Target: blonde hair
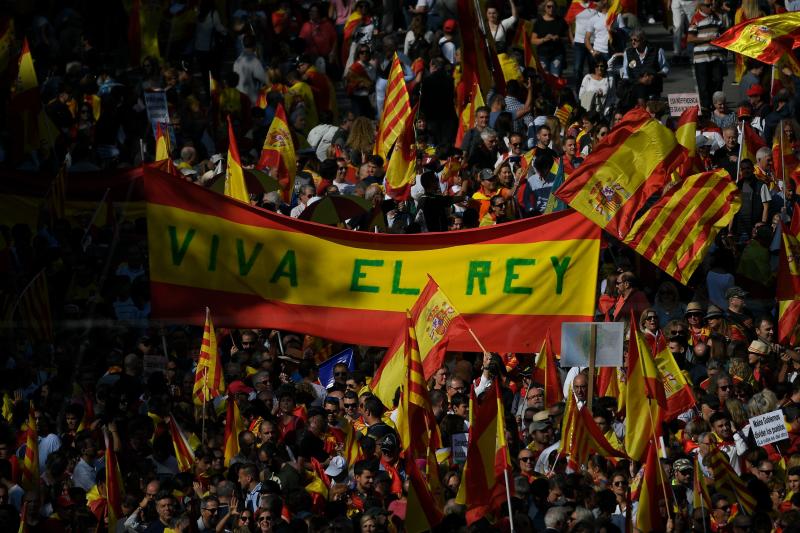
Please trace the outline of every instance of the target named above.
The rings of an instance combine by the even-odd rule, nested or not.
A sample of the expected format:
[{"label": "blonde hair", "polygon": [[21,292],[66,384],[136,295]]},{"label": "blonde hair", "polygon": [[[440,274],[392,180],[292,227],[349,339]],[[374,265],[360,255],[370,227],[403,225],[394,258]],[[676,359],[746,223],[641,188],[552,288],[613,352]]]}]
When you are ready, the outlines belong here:
[{"label": "blonde hair", "polygon": [[346,144],[352,149],[357,150],[365,154],[371,154],[373,150],[375,142],[375,126],[372,120],[365,117],[357,117],[352,123],[350,132]]},{"label": "blonde hair", "polygon": [[553,116],[549,116],[545,119],[545,123],[549,128],[551,132],[551,141],[553,144],[553,149],[559,153],[563,152],[562,147],[562,138],[561,131],[562,129],[561,124],[557,117]]},{"label": "blonde hair", "polygon": [[742,22],[746,20],[754,19],[763,16],[763,14],[759,8],[758,1],[756,0],[743,0],[740,8],[742,16],[737,22]]}]

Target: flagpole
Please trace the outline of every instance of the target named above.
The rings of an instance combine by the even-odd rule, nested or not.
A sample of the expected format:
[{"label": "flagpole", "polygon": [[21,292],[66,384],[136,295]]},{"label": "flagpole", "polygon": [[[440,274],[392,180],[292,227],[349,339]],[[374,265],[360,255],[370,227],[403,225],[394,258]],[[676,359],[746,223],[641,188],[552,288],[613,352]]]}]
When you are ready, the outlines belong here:
[{"label": "flagpole", "polygon": [[743,148],[745,141],[745,122],[743,119],[741,129],[739,147],[737,160],[736,175],[736,183],[738,184],[740,177],[740,168],[742,156]]},{"label": "flagpole", "polygon": [[779,145],[781,159],[780,163],[781,167],[781,183],[777,184],[780,188],[781,192],[783,192],[784,200],[784,208],[786,207],[786,203],[785,182],[786,184],[784,149],[783,143],[784,133],[784,122],[782,119],[779,123],[780,132]]},{"label": "flagpole", "polygon": [[85,251],[88,247],[88,243],[86,241],[88,235],[92,227],[97,219],[99,215],[100,208],[104,205],[108,196],[110,192],[110,188],[106,188],[106,189],[86,228],[82,237],[81,241],[81,245]]},{"label": "flagpole", "polygon": [[504,471],[505,487],[506,493],[509,518],[510,529],[511,533],[515,533],[513,514],[511,500],[510,488],[508,472],[508,468],[505,468]]}]

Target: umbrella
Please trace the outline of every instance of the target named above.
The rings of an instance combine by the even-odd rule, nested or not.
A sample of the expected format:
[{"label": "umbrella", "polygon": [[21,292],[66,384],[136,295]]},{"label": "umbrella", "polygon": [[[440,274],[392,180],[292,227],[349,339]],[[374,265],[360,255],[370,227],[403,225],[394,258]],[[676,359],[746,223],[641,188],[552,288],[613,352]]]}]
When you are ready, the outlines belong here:
[{"label": "umbrella", "polygon": [[[272,191],[279,191],[281,188],[277,179],[262,171],[251,169],[244,169],[244,177],[248,192],[249,193],[261,194]],[[214,178],[209,188],[214,191],[224,195],[225,174],[223,173]]]},{"label": "umbrella", "polygon": [[784,56],[790,57],[790,63],[795,73],[800,72],[800,66],[791,50],[800,46],[800,12],[780,13],[746,21],[732,27],[721,36],[712,42],[712,44],[761,61],[765,63],[774,65]]},{"label": "umbrella", "polygon": [[371,207],[366,201],[359,197],[353,196],[329,195],[307,206],[298,218],[329,225],[335,225],[348,219],[360,216],[369,212]]}]

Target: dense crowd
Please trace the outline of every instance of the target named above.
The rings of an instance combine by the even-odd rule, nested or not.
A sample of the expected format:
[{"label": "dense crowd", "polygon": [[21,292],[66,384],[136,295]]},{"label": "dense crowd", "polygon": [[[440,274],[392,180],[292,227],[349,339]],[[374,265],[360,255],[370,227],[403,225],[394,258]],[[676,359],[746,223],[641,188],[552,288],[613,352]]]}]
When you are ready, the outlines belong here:
[{"label": "dense crowd", "polygon": [[[774,164],[772,142],[782,137],[787,162],[800,152],[800,86],[790,68],[733,56],[709,43],[735,22],[800,8],[796,0],[672,0],[667,10],[658,2],[638,2],[638,12],[607,17],[610,2],[499,1],[484,7],[482,31],[492,35],[506,89],[483,94],[467,125],[460,124],[462,108],[476,101],[473,83],[462,80],[459,3],[452,0],[233,1],[16,3],[1,16],[11,59],[0,73],[13,79],[14,59],[25,36],[35,63],[42,103],[53,128],[51,145],[22,155],[15,149],[19,136],[6,119],[0,139],[2,167],[54,174],[66,157],[70,174],[115,171],[154,161],[155,141],[146,95],[164,92],[173,167],[186,179],[209,187],[223,171],[230,117],[245,168],[255,166],[278,106],[284,107],[299,165],[290,203],[276,191],[252,193],[250,203],[294,217],[325,196],[360,196],[381,212],[380,231],[403,233],[455,231],[540,215],[552,209],[557,181],[568,179],[629,110],[639,105],[671,128],[675,126],[662,86],[678,65],[691,65],[700,101],[694,169],[724,168],[736,179],[743,205],[729,228],[723,230],[688,286],[682,286],[612,238],[602,251],[597,289],[597,319],[624,321],[651,340],[664,342],[691,383],[697,405],[673,420],[665,420],[663,469],[673,489],[667,510],[670,531],[800,531],[800,347],[777,341],[775,289],[780,223],[790,220],[797,200],[793,169]],[[24,287],[45,269],[55,339],[38,339],[6,318],[2,332],[3,420],[0,424],[0,531],[105,531],[107,526],[104,448],[112,445],[121,464],[123,502],[116,531],[375,533],[404,530],[408,490],[395,406],[384,406],[367,387],[386,350],[356,345],[354,364],[336,366],[331,386],[319,385],[318,363],[347,347],[295,331],[217,330],[228,401],[236,401],[246,429],[238,434],[238,454],[225,460],[223,436],[226,411],[219,399],[201,409],[192,399],[203,329],[149,321],[149,250],[144,220],[101,221],[70,217],[40,224],[2,226],[2,294],[11,307]],[[531,378],[536,355],[518,353],[492,360],[504,401],[512,467],[510,505],[467,527],[464,506],[455,501],[464,466],[453,449],[439,454],[444,518],[434,530],[486,531],[509,528],[509,507],[516,531],[630,531],[638,508],[629,489],[644,465],[595,455],[577,468],[557,453],[565,402],[545,406],[544,386]],[[402,66],[415,117],[417,176],[407,198],[386,196],[385,162],[374,150],[394,54]],[[451,353],[429,381],[429,394],[445,448],[469,428],[470,390],[488,370],[484,353]],[[757,502],[751,515],[716,489],[709,469],[700,469],[711,491],[711,507],[694,507],[694,458],[707,456],[711,448],[722,450]],[[627,425],[616,398],[594,397],[592,415],[611,445],[622,450]],[[780,409],[784,411],[790,439],[757,447],[748,418]],[[39,482],[21,487],[30,405],[38,439]],[[564,397],[586,403],[589,388],[586,368],[560,368]],[[181,472],[167,422],[176,420],[194,447],[194,463]],[[765,144],[752,159],[740,159],[740,133],[746,123]],[[657,18],[672,31],[672,51],[647,42]],[[342,449],[349,431],[358,432],[359,459],[348,464]],[[373,217],[340,220],[341,227],[374,232]],[[538,64],[527,64],[519,35],[537,50]],[[3,102],[12,102],[13,84],[2,84]]]}]

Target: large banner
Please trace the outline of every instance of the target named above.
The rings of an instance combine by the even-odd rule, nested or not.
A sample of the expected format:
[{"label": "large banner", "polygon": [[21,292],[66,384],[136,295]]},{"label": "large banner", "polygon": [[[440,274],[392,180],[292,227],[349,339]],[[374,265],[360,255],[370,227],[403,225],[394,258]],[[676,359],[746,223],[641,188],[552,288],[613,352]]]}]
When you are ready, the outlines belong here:
[{"label": "large banner", "polygon": [[[278,328],[311,334],[338,341],[388,347],[404,324],[406,310],[411,307],[431,274],[488,349],[498,351],[535,352],[548,328],[557,333],[562,322],[589,321],[594,313],[600,229],[578,213],[566,212],[485,228],[447,233],[412,235],[377,234],[351,231],[294,219],[248,206],[147,166],[145,174],[153,318],[203,324],[205,306],[209,306],[217,326]],[[450,341],[449,350],[477,350],[475,342],[467,333]]]}]

